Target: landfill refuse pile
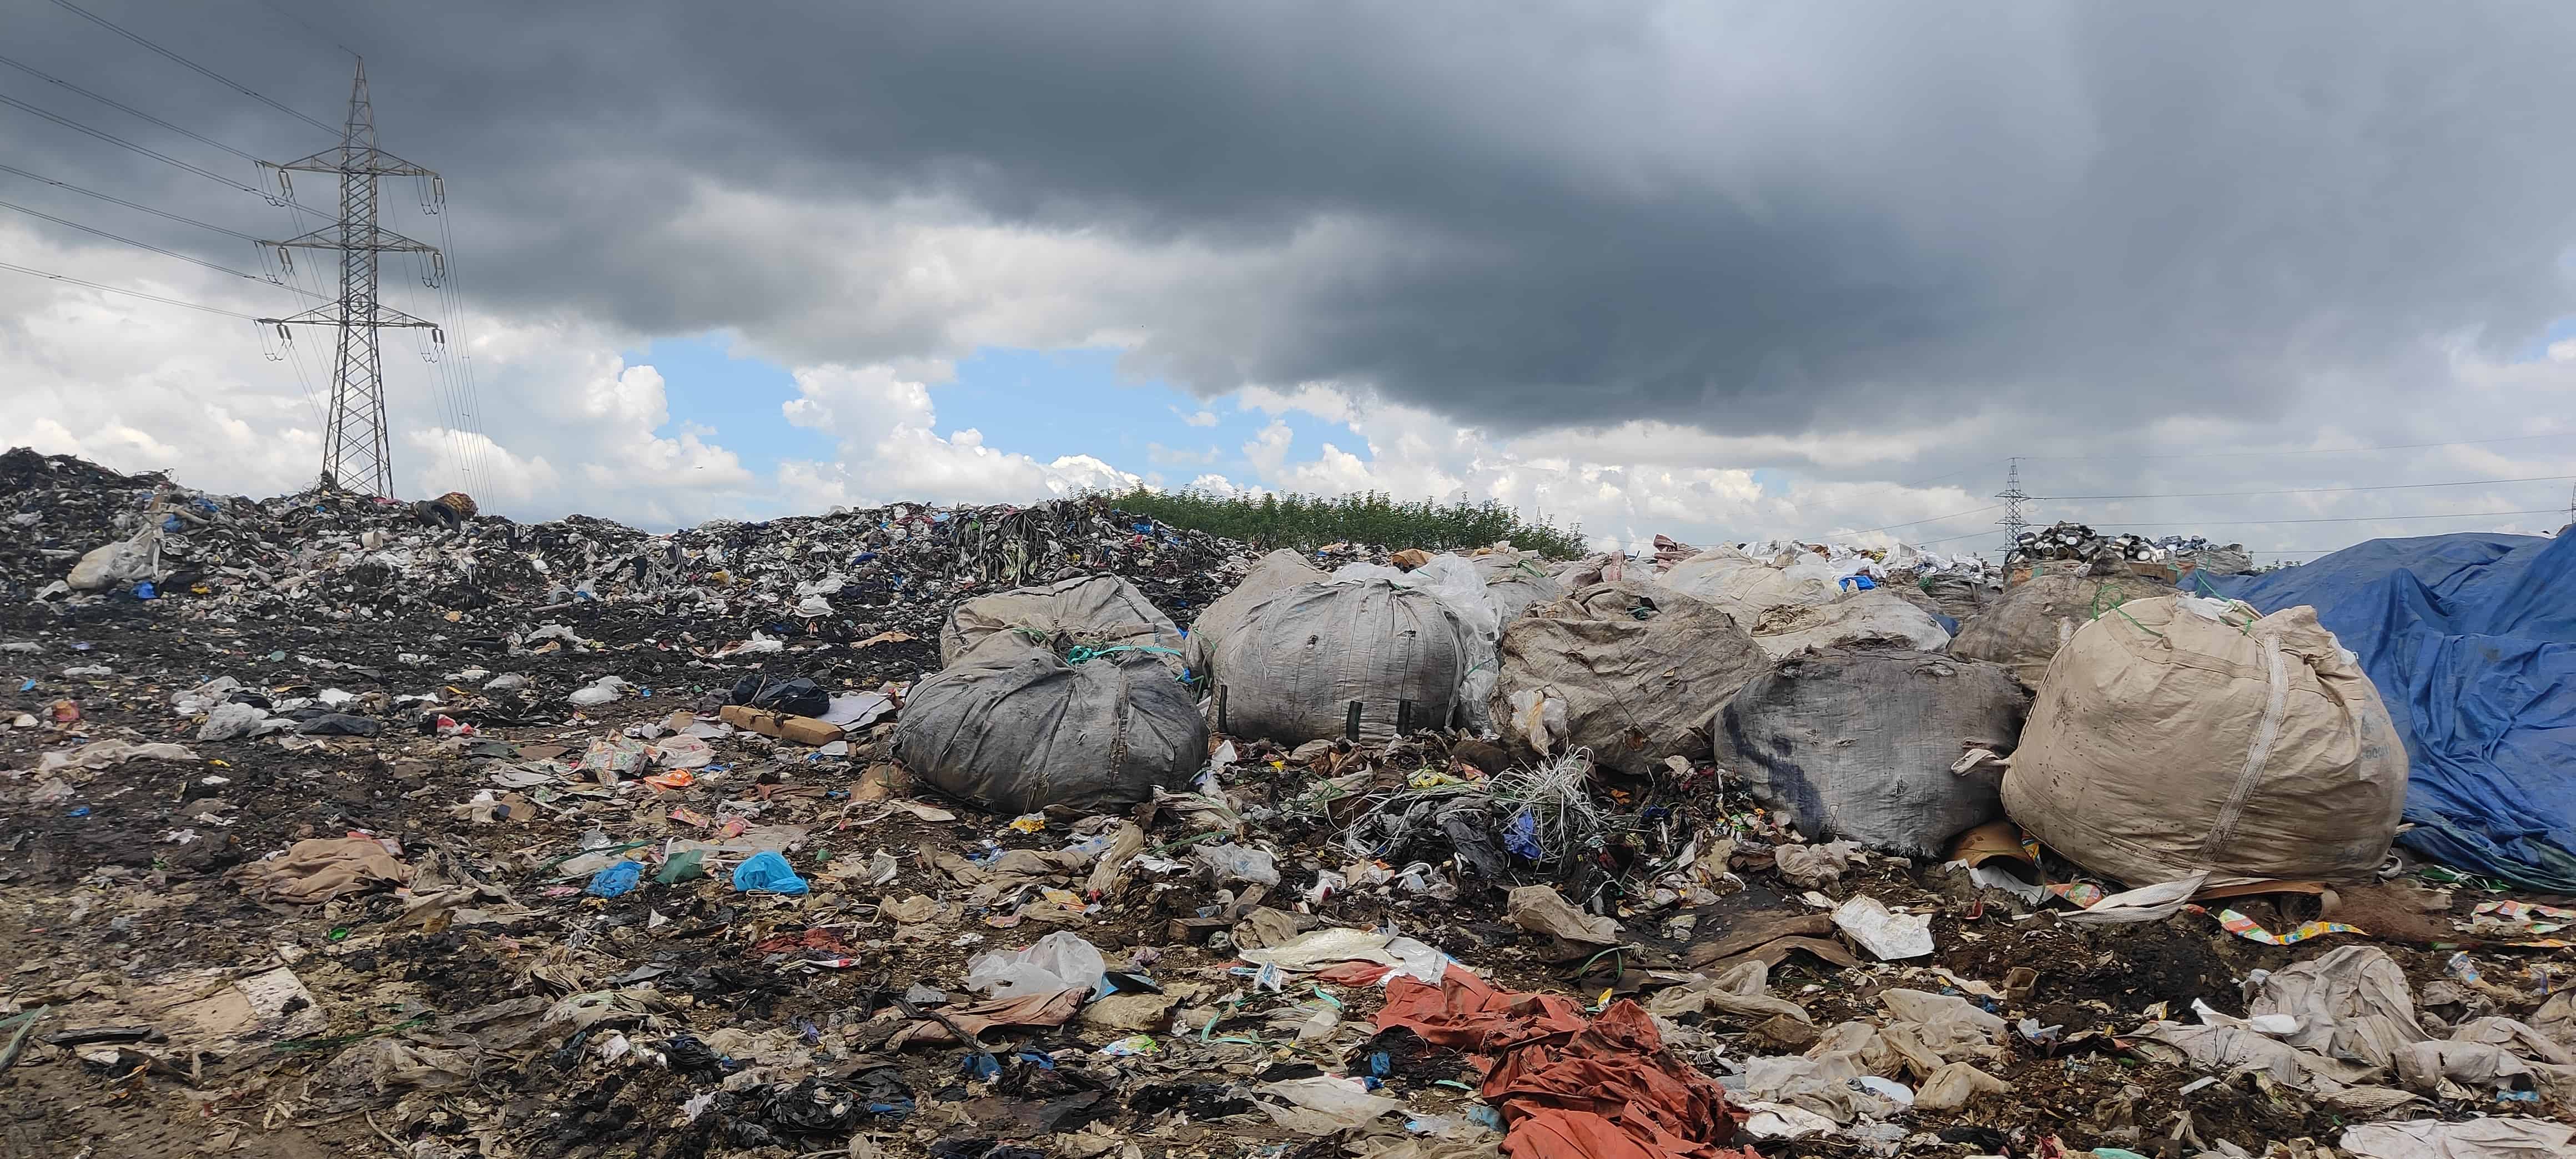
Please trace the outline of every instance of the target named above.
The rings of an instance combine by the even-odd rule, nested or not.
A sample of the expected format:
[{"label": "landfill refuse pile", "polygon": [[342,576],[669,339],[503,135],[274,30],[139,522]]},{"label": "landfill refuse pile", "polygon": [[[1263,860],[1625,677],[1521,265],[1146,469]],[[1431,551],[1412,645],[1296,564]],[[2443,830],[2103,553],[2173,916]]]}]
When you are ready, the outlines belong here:
[{"label": "landfill refuse pile", "polygon": [[2122,562],[2163,562],[2180,565],[2206,575],[2231,575],[2251,571],[2252,559],[2242,544],[2215,544],[2204,537],[2171,535],[2155,538],[2134,534],[2105,535],[2086,525],[2068,520],[2047,527],[2019,532],[2011,555],[2018,561],[2081,561],[2099,564]]},{"label": "landfill refuse pile", "polygon": [[[1437,556],[1401,544],[1263,555],[1083,498],[1025,508],[898,505],[658,533],[579,516],[537,524],[320,492],[263,500],[205,494],[72,460],[0,456],[0,1157],[389,1155],[404,1159],[1745,1159],[1746,1156],[2472,1157],[2565,1153],[2576,1111],[2576,905],[2427,861],[2217,886],[2219,869],[2386,846],[2385,818],[2343,803],[2303,813],[2322,791],[2380,791],[2382,758],[2329,744],[2333,635],[2291,611],[2125,608],[2143,624],[2224,660],[2237,645],[2285,657],[2276,714],[2267,678],[2135,699],[2197,732],[2191,777],[2106,762],[2071,730],[2153,728],[2103,718],[2101,687],[2146,687],[2145,651],[2093,639],[2125,618],[2086,620],[2054,662],[2086,658],[2089,683],[2039,690],[1897,634],[1771,654],[1720,603],[1776,596],[1775,576],[1699,597],[1662,581],[1703,551],[1539,561],[1505,546]],[[1802,545],[1727,550],[1798,582],[1822,572],[1806,608],[1948,576],[1989,596],[2002,580],[1980,563]],[[2119,862],[2058,833],[2086,795],[2163,793],[2236,838]],[[2249,790],[2234,790],[2269,716],[2279,726]],[[2025,772],[2069,787],[2017,808]]]}]

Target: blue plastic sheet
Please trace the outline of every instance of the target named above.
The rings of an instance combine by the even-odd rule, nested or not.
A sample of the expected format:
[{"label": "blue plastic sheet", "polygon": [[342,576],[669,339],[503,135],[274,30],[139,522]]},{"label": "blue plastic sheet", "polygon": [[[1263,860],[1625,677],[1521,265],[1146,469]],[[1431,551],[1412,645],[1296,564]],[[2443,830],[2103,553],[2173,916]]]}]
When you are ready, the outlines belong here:
[{"label": "blue plastic sheet", "polygon": [[626,860],[599,870],[588,882],[583,892],[587,895],[614,899],[637,888],[643,866],[638,861]]},{"label": "blue plastic sheet", "polygon": [[2448,865],[2543,890],[2576,893],[2576,536],[2542,537],[2472,533],[2370,541],[2308,564],[2261,575],[2194,580],[2192,589],[2243,600],[2265,613],[2305,603],[2363,661],[2407,746],[2411,769],[2401,843]]},{"label": "blue plastic sheet", "polygon": [[747,859],[738,866],[733,875],[732,884],[739,891],[802,895],[808,891],[808,883],[795,873],[782,856],[773,851],[762,851]]},{"label": "blue plastic sheet", "polygon": [[1530,861],[1544,860],[1546,851],[1539,845],[1536,835],[1536,818],[1532,812],[1525,808],[1515,816],[1504,833],[1504,843],[1507,850],[1514,855]]}]

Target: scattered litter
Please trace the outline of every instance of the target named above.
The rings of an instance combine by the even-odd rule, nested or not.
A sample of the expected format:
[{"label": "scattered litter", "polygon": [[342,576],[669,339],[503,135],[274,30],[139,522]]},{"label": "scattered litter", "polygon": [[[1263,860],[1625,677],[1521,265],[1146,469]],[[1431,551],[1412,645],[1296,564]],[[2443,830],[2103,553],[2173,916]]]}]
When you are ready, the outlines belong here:
[{"label": "scattered litter", "polygon": [[732,877],[733,888],[740,892],[803,895],[808,891],[808,885],[777,852],[765,850],[754,854],[737,866]]},{"label": "scattered litter", "polygon": [[1935,947],[1930,930],[1930,915],[1895,914],[1876,898],[1862,896],[1850,899],[1835,910],[1832,916],[1835,926],[1882,960],[1890,961],[1924,956],[1932,953]]}]

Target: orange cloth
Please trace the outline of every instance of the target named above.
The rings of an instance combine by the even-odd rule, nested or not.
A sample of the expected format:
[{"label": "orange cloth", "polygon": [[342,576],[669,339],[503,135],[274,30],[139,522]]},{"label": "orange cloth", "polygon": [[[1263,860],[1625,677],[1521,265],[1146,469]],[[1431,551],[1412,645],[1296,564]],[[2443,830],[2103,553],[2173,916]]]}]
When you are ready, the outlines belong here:
[{"label": "orange cloth", "polygon": [[1647,1012],[1624,999],[1588,1022],[1569,996],[1502,992],[1454,970],[1435,988],[1406,977],[1390,978],[1377,1027],[1405,1026],[1432,1043],[1494,1057],[1480,1094],[1501,1109],[1509,1130],[1502,1149],[1516,1159],[1759,1159],[1750,1148],[1726,1148],[1746,1115],[1729,1107],[1722,1086],[1666,1050]]}]

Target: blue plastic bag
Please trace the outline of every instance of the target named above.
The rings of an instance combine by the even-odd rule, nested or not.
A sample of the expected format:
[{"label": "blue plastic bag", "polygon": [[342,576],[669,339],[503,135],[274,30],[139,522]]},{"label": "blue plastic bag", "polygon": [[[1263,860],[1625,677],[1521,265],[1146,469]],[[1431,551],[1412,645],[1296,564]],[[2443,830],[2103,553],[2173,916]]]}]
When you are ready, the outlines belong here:
[{"label": "blue plastic bag", "polygon": [[1504,843],[1507,850],[1514,855],[1530,861],[1543,860],[1546,854],[1536,841],[1534,814],[1525,808],[1515,816],[1504,834]]},{"label": "blue plastic bag", "polygon": [[157,586],[149,580],[138,582],[133,589],[134,596],[139,600],[152,600],[157,598]]},{"label": "blue plastic bag", "polygon": [[1866,575],[1855,574],[1841,578],[1840,585],[1846,590],[1865,591],[1874,589],[1878,586],[1873,579]]},{"label": "blue plastic bag", "polygon": [[584,890],[587,895],[605,898],[615,898],[636,889],[643,866],[638,861],[626,860],[600,870],[590,879]]},{"label": "blue plastic bag", "polygon": [[763,851],[751,857],[738,866],[733,876],[733,886],[739,891],[802,895],[808,892],[808,883],[796,874],[782,856],[772,851]]}]

